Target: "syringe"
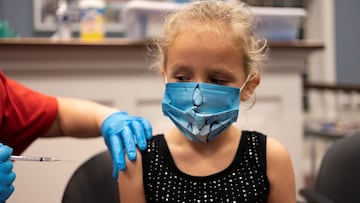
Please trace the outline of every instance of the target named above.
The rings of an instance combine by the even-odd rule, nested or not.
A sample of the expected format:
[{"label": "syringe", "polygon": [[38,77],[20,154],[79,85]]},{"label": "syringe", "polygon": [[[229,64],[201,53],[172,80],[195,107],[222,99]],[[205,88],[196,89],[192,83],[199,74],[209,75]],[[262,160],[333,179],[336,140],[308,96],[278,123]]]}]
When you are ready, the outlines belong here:
[{"label": "syringe", "polygon": [[15,161],[29,161],[44,162],[48,162],[59,161],[61,160],[51,157],[34,156],[21,156],[11,155],[10,160]]}]

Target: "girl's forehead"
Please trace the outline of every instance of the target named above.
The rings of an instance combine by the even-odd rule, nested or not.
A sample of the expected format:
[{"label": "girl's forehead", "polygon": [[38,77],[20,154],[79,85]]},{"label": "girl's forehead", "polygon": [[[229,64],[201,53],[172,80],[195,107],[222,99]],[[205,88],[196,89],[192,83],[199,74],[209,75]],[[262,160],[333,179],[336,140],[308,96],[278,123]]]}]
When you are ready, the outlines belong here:
[{"label": "girl's forehead", "polygon": [[220,49],[230,49],[235,52],[242,51],[232,34],[217,32],[209,29],[195,28],[194,29],[188,28],[190,29],[185,29],[180,32],[179,32],[178,36],[174,39],[172,45],[176,44],[180,41],[182,42],[195,43],[200,45],[198,46],[207,47],[214,47]]},{"label": "girl's forehead", "polygon": [[225,36],[229,37],[233,35],[231,28],[223,23],[215,22],[194,22],[184,25],[179,29],[179,33],[186,33],[201,34],[205,34],[209,35],[210,34],[212,35]]},{"label": "girl's forehead", "polygon": [[222,36],[217,33],[215,33],[208,31],[203,32],[199,32],[195,30],[188,30],[181,33],[177,38],[167,50],[167,65],[171,66],[179,63],[183,65],[191,66],[222,67],[228,66],[229,67],[235,67],[239,68],[244,69],[244,58],[241,50],[235,48],[234,43],[232,39],[226,36]]}]

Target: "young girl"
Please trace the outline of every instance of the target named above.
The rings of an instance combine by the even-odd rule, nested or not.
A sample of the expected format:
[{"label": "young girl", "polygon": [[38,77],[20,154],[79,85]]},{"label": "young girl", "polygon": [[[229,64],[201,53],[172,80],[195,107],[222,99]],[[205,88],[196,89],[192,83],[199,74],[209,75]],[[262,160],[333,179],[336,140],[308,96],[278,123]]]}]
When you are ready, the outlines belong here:
[{"label": "young girl", "polygon": [[194,3],[172,15],[166,21],[162,35],[158,40],[158,66],[164,78],[166,88],[162,103],[163,113],[171,119],[175,126],[168,132],[154,137],[148,144],[147,150],[142,152],[140,161],[128,162],[126,171],[120,172],[119,183],[121,203],[164,202],[250,202],[287,203],[296,202],[294,176],[290,157],[284,146],[277,141],[258,132],[241,130],[231,124],[237,120],[240,101],[249,100],[260,81],[260,64],[265,55],[265,43],[253,34],[250,13],[242,3],[219,1],[205,1]]}]

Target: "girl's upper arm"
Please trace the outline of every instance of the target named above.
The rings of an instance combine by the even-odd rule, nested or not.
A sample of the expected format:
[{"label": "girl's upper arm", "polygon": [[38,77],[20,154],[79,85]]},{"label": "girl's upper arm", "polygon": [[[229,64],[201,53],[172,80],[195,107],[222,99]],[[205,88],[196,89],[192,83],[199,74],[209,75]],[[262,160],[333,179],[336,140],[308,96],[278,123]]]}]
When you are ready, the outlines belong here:
[{"label": "girl's upper arm", "polygon": [[145,194],[144,192],[143,181],[142,164],[141,153],[142,152],[138,151],[137,152],[138,157],[137,157],[136,161],[131,161],[125,156],[127,160],[126,166],[127,166],[125,171],[119,171],[119,177],[118,181],[120,200],[121,203],[146,203]]},{"label": "girl's upper arm", "polygon": [[287,150],[281,143],[274,139],[268,137],[267,140],[267,173],[270,184],[270,190],[269,194],[268,203],[287,203],[296,202],[296,194],[294,173],[292,164],[290,156]]}]

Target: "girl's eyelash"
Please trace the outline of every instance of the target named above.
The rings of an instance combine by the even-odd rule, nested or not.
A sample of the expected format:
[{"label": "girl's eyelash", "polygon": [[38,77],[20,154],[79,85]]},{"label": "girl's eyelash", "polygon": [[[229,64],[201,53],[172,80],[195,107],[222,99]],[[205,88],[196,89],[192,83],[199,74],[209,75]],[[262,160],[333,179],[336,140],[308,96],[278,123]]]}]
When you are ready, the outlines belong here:
[{"label": "girl's eyelash", "polygon": [[218,79],[214,78],[210,80],[212,83],[221,84],[225,84],[229,81],[222,79]]},{"label": "girl's eyelash", "polygon": [[186,76],[175,76],[176,79],[180,81],[188,80],[188,77]]}]

